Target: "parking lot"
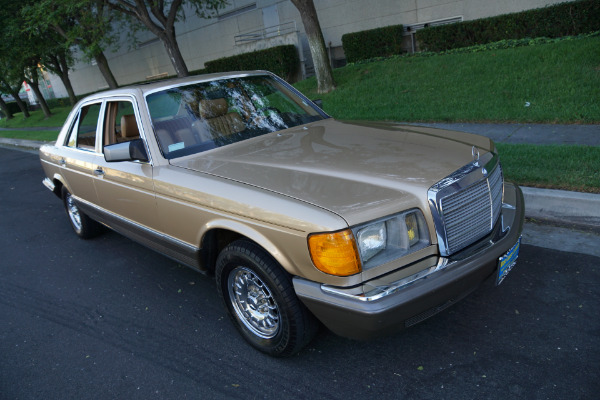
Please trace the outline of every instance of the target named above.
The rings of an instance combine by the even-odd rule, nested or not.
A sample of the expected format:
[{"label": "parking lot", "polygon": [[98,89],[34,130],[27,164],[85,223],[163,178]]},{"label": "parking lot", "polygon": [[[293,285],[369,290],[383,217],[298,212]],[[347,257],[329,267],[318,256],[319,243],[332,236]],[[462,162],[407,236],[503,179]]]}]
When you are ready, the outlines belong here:
[{"label": "parking lot", "polygon": [[[524,244],[517,265],[499,288],[489,283],[450,309],[399,334],[369,342],[357,342],[335,336],[323,329],[307,349],[289,359],[274,359],[252,350],[235,330],[217,296],[214,280],[188,269],[111,231],[92,241],[82,241],[73,234],[60,200],[42,185],[43,174],[36,154],[0,148],[0,317],[0,399],[99,399],[270,398],[487,399],[596,399],[600,388],[600,257]],[[599,236],[594,241],[589,246],[600,246]]]}]

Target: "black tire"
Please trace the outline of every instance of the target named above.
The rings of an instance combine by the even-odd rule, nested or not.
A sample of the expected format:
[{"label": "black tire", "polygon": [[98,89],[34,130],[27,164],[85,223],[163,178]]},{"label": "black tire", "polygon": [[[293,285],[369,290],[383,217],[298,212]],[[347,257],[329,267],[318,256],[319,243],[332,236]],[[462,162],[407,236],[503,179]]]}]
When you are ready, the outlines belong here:
[{"label": "black tire", "polygon": [[283,357],[295,354],[311,341],[317,331],[318,325],[317,321],[296,296],[290,276],[269,254],[256,244],[245,240],[238,240],[225,247],[218,256],[215,273],[219,293],[234,324],[245,340],[257,349],[272,356]]},{"label": "black tire", "polygon": [[66,187],[62,187],[62,200],[70,222],[73,229],[78,236],[83,239],[89,239],[99,235],[102,231],[102,225],[92,219],[81,211],[72,197],[71,193],[67,189]]}]

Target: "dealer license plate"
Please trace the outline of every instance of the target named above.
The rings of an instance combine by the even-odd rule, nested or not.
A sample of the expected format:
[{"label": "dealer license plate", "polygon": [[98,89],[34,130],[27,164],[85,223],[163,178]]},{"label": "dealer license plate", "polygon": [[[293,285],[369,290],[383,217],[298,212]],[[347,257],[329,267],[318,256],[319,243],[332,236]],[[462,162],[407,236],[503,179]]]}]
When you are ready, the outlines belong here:
[{"label": "dealer license plate", "polygon": [[498,267],[498,273],[496,283],[498,286],[504,279],[516,263],[518,257],[520,246],[521,240],[521,236],[519,238],[513,247],[503,256],[499,258]]}]

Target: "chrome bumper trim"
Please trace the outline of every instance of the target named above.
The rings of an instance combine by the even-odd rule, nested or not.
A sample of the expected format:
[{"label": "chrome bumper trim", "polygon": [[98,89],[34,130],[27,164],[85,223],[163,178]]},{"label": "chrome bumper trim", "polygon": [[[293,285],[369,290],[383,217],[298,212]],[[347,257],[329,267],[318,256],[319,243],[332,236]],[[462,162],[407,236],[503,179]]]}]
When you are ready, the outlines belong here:
[{"label": "chrome bumper trim", "polygon": [[50,190],[50,191],[54,192],[55,188],[55,184],[49,178],[45,178],[42,182],[44,186]]},{"label": "chrome bumper trim", "polygon": [[[364,302],[372,302],[393,294],[421,280],[429,277],[433,274],[439,273],[444,270],[449,269],[461,261],[481,253],[493,246],[507,235],[511,229],[510,225],[505,225],[505,221],[501,214],[500,222],[492,232],[483,240],[450,257],[446,257],[440,256],[436,265],[404,278],[384,286],[379,286],[370,291],[363,294],[353,294],[348,292],[346,288],[341,288],[323,284],[321,286],[321,290],[325,293]],[[502,208],[508,210],[515,210],[514,206],[503,203]]]}]

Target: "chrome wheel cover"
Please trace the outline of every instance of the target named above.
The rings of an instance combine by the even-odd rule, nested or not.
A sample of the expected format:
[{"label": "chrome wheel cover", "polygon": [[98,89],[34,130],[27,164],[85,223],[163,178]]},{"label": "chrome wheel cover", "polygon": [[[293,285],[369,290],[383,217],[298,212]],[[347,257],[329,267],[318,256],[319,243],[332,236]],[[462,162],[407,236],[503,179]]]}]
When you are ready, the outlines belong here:
[{"label": "chrome wheel cover", "polygon": [[227,283],[228,289],[229,299],[234,309],[238,319],[254,334],[262,338],[267,339],[273,338],[277,333],[279,329],[280,317],[278,306],[271,292],[264,282],[250,269],[243,267],[237,267],[229,274]]},{"label": "chrome wheel cover", "polygon": [[73,198],[70,194],[67,194],[66,197],[67,211],[71,221],[76,231],[81,231],[82,227],[81,216],[78,208]]}]

